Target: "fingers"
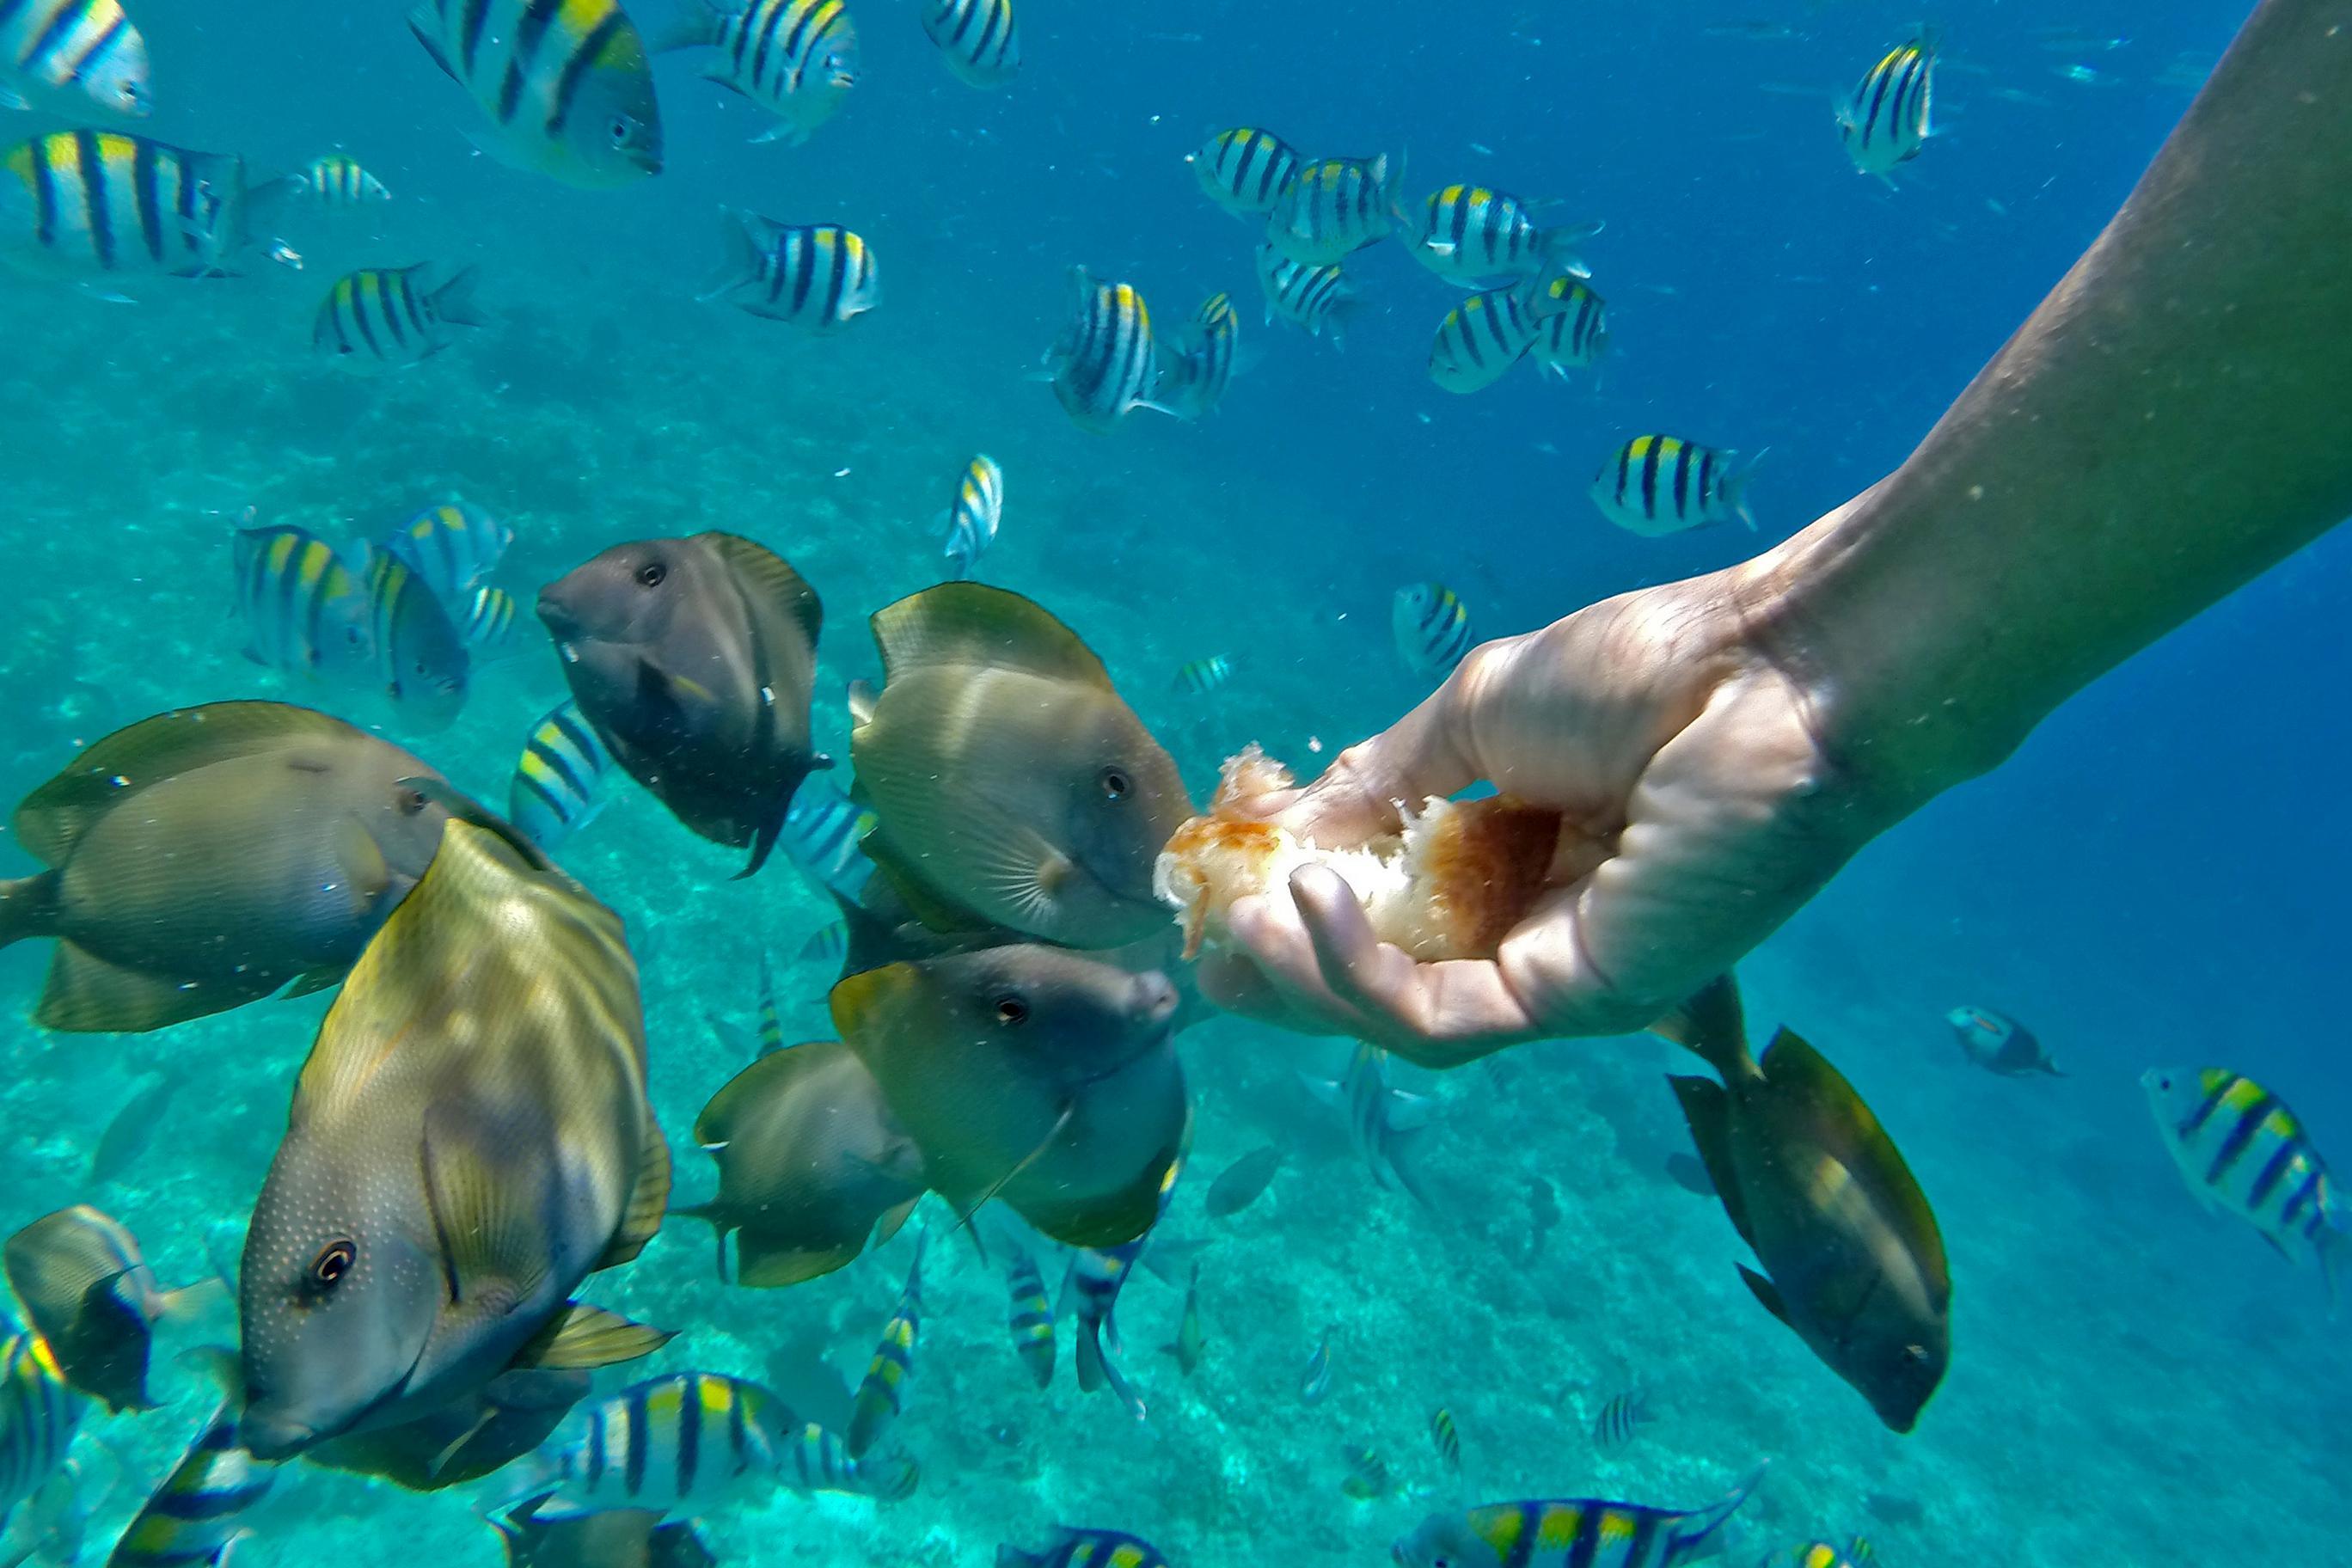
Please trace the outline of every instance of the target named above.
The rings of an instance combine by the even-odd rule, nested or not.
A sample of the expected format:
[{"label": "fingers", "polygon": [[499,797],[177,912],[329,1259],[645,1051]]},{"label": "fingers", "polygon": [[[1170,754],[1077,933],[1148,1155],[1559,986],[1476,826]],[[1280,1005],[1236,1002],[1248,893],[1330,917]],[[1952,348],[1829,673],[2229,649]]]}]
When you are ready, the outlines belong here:
[{"label": "fingers", "polygon": [[1481,772],[1462,748],[1464,703],[1477,685],[1471,675],[1492,657],[1483,648],[1474,653],[1436,691],[1387,730],[1343,751],[1325,772],[1280,814],[1280,821],[1293,832],[1326,847],[1355,845],[1399,827],[1398,803],[1417,805],[1426,797],[1450,795],[1479,779]]}]

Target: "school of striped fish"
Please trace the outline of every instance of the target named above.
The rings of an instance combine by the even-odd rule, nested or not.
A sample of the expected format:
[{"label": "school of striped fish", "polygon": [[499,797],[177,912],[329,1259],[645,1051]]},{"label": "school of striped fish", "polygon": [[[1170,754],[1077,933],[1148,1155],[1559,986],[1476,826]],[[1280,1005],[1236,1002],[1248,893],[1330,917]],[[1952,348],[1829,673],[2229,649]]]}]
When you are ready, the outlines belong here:
[{"label": "school of striped fish", "polygon": [[[976,581],[1003,523],[1005,470],[977,453],[948,485],[935,585],[873,613],[884,686],[853,691],[850,756],[811,742],[819,590],[765,546],[718,531],[622,544],[541,585],[502,577],[515,527],[454,495],[353,532],[342,520],[243,516],[220,542],[242,650],[316,702],[436,736],[456,721],[482,668],[547,640],[573,693],[521,731],[501,816],[404,749],[308,705],[235,700],[164,712],[98,741],[18,806],[15,835],[48,869],[0,886],[0,942],[58,942],[34,1018],[56,1032],[139,1034],[279,995],[341,987],[291,1083],[289,1125],[236,1258],[217,1279],[166,1289],[121,1220],[83,1203],[24,1226],[5,1249],[21,1324],[0,1341],[0,1512],[53,1542],[79,1529],[77,1436],[96,1419],[155,1419],[147,1380],[157,1341],[233,1297],[237,1344],[200,1357],[223,1391],[110,1550],[114,1565],[226,1564],[268,1533],[264,1504],[317,1465],[424,1490],[471,1486],[516,1565],[715,1562],[691,1522],[782,1492],[900,1502],[922,1484],[899,1419],[919,1391],[932,1240],[966,1237],[1004,1279],[1006,1339],[1027,1378],[1048,1389],[1066,1334],[1079,1389],[1150,1417],[1116,1315],[1134,1270],[1181,1268],[1161,1223],[1187,1165],[1196,1112],[1173,1038],[1201,1014],[1150,866],[1192,805],[1173,764],[1084,640],[1041,605]],[[1759,1305],[1899,1434],[1916,1424],[1948,1363],[1950,1276],[1937,1220],[1887,1133],[1820,1051],[1785,1027],[1757,1055],[1727,976],[1654,1026],[1713,1070],[1673,1079],[1696,1149],[1690,1190],[1716,1195],[1760,1266],[1738,1271]],[[887,6],[833,0],[419,0],[406,27],[450,84],[436,104],[504,165],[592,191],[653,178],[688,152],[667,142],[651,60],[676,50],[761,115],[761,142],[811,142],[861,80],[859,19],[896,26]],[[1557,202],[1458,181],[1415,196],[1402,153],[1318,156],[1261,127],[1216,132],[1187,158],[1203,195],[1244,223],[1265,313],[1337,348],[1366,300],[1350,261],[1391,239],[1451,292],[1428,353],[1434,384],[1472,395],[1531,360],[1546,380],[1598,371],[1612,339],[1584,253],[1603,225],[1556,219]],[[279,176],[119,128],[157,106],[133,0],[0,0],[0,105],[100,122],[37,133],[0,153],[0,257],[37,278],[110,294],[147,278],[234,279],[256,259],[302,267],[275,227],[297,203],[341,210],[394,202],[386,184],[341,149]],[[760,955],[750,1029],[711,1019],[743,1058],[691,1129],[718,1181],[708,1201],[675,1203],[672,1145],[653,1115],[637,962],[618,918],[555,860],[627,782],[756,875],[775,849],[840,911],[782,970]],[[849,1266],[922,1215],[906,1277],[856,1391],[822,1413],[748,1378],[686,1369],[600,1393],[593,1378],[695,1331],[639,1322],[588,1299],[672,1216],[708,1222],[730,1289],[788,1289]],[[1437,1486],[1359,1443],[1343,1448],[1345,1496],[1439,1503],[1391,1549],[1399,1568],[1663,1568],[1716,1554],[1764,1468],[1690,1509],[1584,1496],[1467,1503],[1465,1434],[1444,1407],[1428,1418]],[[2142,1080],[2159,1135],[2196,1198],[2336,1288],[2352,1220],[2305,1122],[2264,1087],[2227,1068],[2171,1067]],[[1223,406],[1249,363],[1229,292],[1158,323],[1135,285],[1078,266],[1038,376],[1079,428],[1108,435],[1138,411],[1200,421]],[[843,333],[884,300],[875,251],[853,228],[728,207],[704,300],[816,334]],[[488,321],[474,273],[423,262],[357,268],[329,283],[310,319],[313,353],[352,374],[416,375]],[[1588,494],[1607,522],[1644,538],[1743,522],[1756,455],[1646,431],[1601,461]],[[1299,1076],[1376,1185],[1444,1216],[1416,1154],[1434,1105],[1391,1085],[1387,1052],[1357,1041],[1333,1077]],[[1889,183],[1933,143],[1934,30],[1892,47],[1836,104],[1832,130],[1856,172]],[[1015,0],[911,0],[919,26],[955,81],[1002,91],[1024,70]],[[1441,582],[1395,591],[1392,646],[1415,677],[1446,680],[1476,646],[1469,606]],[[1003,1543],[997,1568],[1170,1568],[1159,1547],[1113,1528],[1061,1526],[1034,1548]],[[2001,1077],[2063,1076],[2023,1024],[1971,1005],[1948,1018],[1968,1059]],[[1205,1212],[1222,1225],[1281,1196],[1287,1150],[1267,1144],[1213,1179]],[[165,1066],[100,1139],[88,1181],[116,1180],[183,1080]],[[1218,1279],[1192,1258],[1171,1357],[1183,1380],[1213,1363]],[[1294,1363],[1301,1410],[1372,1377],[1335,1321]],[[1622,1450],[1661,1416],[1634,1387],[1591,1415],[1591,1447]],[[819,973],[838,1039],[795,1041],[783,1020],[804,968]],[[1177,668],[1176,692],[1213,700],[1251,666],[1219,651]],[[1859,1537],[1795,1548],[1809,1568],[1870,1558]],[[1559,1217],[1547,1183],[1531,1248]]]}]

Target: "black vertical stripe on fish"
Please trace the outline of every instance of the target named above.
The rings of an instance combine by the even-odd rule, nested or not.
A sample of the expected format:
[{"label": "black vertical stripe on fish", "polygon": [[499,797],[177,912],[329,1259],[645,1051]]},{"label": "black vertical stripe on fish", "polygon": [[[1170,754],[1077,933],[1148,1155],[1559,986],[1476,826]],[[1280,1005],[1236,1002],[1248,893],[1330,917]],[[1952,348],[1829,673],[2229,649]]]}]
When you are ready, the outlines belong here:
[{"label": "black vertical stripe on fish", "polygon": [[[1633,1531],[1622,1560],[1628,1564],[1645,1564],[1651,1562],[1650,1551],[1665,1521],[1653,1510],[1642,1509],[1633,1513]],[[1661,1553],[1660,1560],[1664,1561],[1664,1553]]]},{"label": "black vertical stripe on fish", "polygon": [[1689,490],[1690,471],[1693,464],[1694,448],[1686,443],[1681,448],[1676,458],[1674,479],[1674,504],[1675,516],[1689,516],[1693,510]]},{"label": "black vertical stripe on fish", "polygon": [[601,1406],[590,1413],[586,1462],[586,1488],[592,1493],[598,1489],[608,1465],[607,1442],[608,1412]]},{"label": "black vertical stripe on fish", "polygon": [[739,1476],[748,1471],[750,1464],[750,1445],[745,1400],[739,1395],[730,1400],[728,1415],[728,1438],[734,1468],[732,1473]]},{"label": "black vertical stripe on fish", "polygon": [[2282,1224],[2291,1224],[2305,1205],[2315,1207],[2314,1226],[2324,1223],[2326,1215],[2316,1211],[2318,1199],[2326,1179],[2315,1164],[2308,1173],[2294,1195],[2284,1207],[2281,1214]]},{"label": "black vertical stripe on fish", "polygon": [[103,56],[112,46],[128,26],[127,16],[118,11],[97,38],[85,47],[70,65],[68,78],[69,81],[79,83],[91,61]]},{"label": "black vertical stripe on fish", "polygon": [[371,353],[382,358],[383,352],[365,310],[364,291],[358,279],[350,280],[350,288],[342,301],[343,314],[347,315]]},{"label": "black vertical stripe on fish", "polygon": [[2237,1075],[2222,1074],[2195,1111],[2180,1124],[2179,1134],[2184,1142],[2193,1138],[2202,1128],[2239,1080]]},{"label": "black vertical stripe on fish", "polygon": [[1605,1504],[1588,1505],[1581,1510],[1577,1530],[1566,1559],[1567,1568],[1593,1568],[1601,1544],[1601,1526],[1611,1511]]},{"label": "black vertical stripe on fish", "polygon": [[556,86],[551,110],[543,126],[550,139],[560,139],[566,129],[587,73],[593,68],[613,37],[631,24],[616,4],[603,17],[566,59]]},{"label": "black vertical stripe on fish", "polygon": [[116,257],[107,186],[106,167],[97,132],[85,130],[74,133],[80,172],[86,219],[93,249],[102,268],[114,268]]},{"label": "black vertical stripe on fish", "polygon": [[562,7],[562,0],[528,0],[517,22],[514,40],[494,114],[500,126],[510,126],[519,110],[521,96],[549,28]]},{"label": "black vertical stripe on fish", "polygon": [[154,142],[140,137],[133,143],[132,184],[141,233],[152,259],[160,263],[163,258],[165,238],[159,207],[157,184],[157,150]]},{"label": "black vertical stripe on fish", "polygon": [[45,28],[36,38],[30,47],[16,63],[21,68],[30,68],[33,62],[46,59],[80,21],[81,6],[69,4],[61,5],[51,16]]},{"label": "black vertical stripe on fish", "polygon": [[[383,318],[390,337],[395,348],[405,350],[407,343],[407,332],[403,318],[402,301],[399,296],[405,284],[405,278],[396,274],[378,277],[373,294]],[[362,288],[361,297],[363,302],[371,291]]]},{"label": "black vertical stripe on fish", "polygon": [[2218,1185],[2243,1155],[2264,1121],[2278,1103],[2273,1097],[2264,1092],[2242,1113],[2214,1156],[2206,1176],[2208,1184]]},{"label": "black vertical stripe on fish", "polygon": [[699,1461],[702,1432],[703,1408],[699,1378],[689,1380],[681,1391],[675,1474],[675,1489],[680,1497],[692,1495]]},{"label": "black vertical stripe on fish", "polygon": [[[460,20],[460,58],[465,79],[470,81],[475,76],[479,47],[493,0],[465,0]],[[446,0],[441,10],[446,23]]]},{"label": "black vertical stripe on fish", "polygon": [[1653,439],[1643,456],[1641,480],[1642,505],[1644,515],[1654,519],[1657,515],[1657,484],[1661,456],[1664,444],[1664,440]]},{"label": "black vertical stripe on fish", "polygon": [[58,198],[50,153],[51,141],[42,137],[33,142],[30,161],[37,206],[36,242],[45,249],[55,246],[58,214]]},{"label": "black vertical stripe on fish", "polygon": [[2252,1209],[2259,1209],[2293,1167],[2301,1153],[2301,1139],[2292,1136],[2282,1141],[2279,1147],[2265,1164],[2249,1193],[2248,1206]]},{"label": "black vertical stripe on fish", "polygon": [[171,160],[175,184],[174,198],[175,227],[182,246],[193,253],[199,247],[194,218],[195,180],[184,159],[176,157]]},{"label": "black vertical stripe on fish", "polygon": [[642,1385],[628,1392],[625,1400],[627,1441],[624,1457],[624,1495],[635,1499],[643,1493],[651,1436],[647,1390]]},{"label": "black vertical stripe on fish", "polygon": [[1519,1528],[1514,1534],[1510,1547],[1497,1568],[1528,1568],[1535,1551],[1542,1512],[1541,1505],[1534,1502],[1523,1502],[1517,1505],[1519,1517]]}]

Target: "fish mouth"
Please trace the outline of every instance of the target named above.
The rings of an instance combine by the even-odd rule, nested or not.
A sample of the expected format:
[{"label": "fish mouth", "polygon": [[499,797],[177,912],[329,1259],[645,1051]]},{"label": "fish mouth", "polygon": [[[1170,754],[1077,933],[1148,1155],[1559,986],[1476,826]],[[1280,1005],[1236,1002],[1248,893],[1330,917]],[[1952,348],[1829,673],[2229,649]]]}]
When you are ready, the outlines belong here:
[{"label": "fish mouth", "polygon": [[535,612],[545,627],[561,644],[577,638],[584,629],[579,620],[561,600],[551,597],[550,590],[542,590],[536,600]]}]

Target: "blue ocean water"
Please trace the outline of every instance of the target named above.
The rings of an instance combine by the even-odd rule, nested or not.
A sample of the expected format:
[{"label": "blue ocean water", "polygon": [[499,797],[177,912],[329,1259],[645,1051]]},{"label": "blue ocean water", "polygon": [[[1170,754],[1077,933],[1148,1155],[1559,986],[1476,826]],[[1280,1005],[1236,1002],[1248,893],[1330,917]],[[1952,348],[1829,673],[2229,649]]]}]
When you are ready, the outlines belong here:
[{"label": "blue ocean water", "polygon": [[[0,628],[0,799],[14,801],[108,730],[170,706],[247,695],[333,702],[245,661],[228,603],[228,531],[245,515],[362,538],[454,491],[495,510],[518,534],[499,579],[523,594],[617,540],[725,528],[782,552],[824,595],[818,742],[845,754],[845,682],[880,673],[863,617],[941,575],[932,519],[973,450],[1005,466],[1005,525],[978,574],[1040,600],[1088,638],[1203,797],[1220,759],[1252,739],[1301,765],[1383,725],[1426,690],[1391,647],[1390,594],[1427,577],[1460,591],[1481,637],[1526,630],[1608,594],[1722,566],[1801,527],[1890,469],[2114,211],[2243,15],[2237,4],[1947,5],[1936,139],[1893,191],[1851,170],[1830,104],[1921,18],[1877,1],[1625,6],[1019,3],[1025,64],[1009,91],[976,93],[940,68],[908,0],[854,0],[865,58],[846,108],[802,148],[746,144],[767,118],[671,57],[657,62],[667,167],[628,189],[580,192],[504,166],[466,141],[479,113],[416,47],[392,1],[149,0],[131,7],[156,60],[152,135],[282,170],[341,148],[392,187],[393,203],[279,226],[305,265],[139,290],[135,304],[0,272],[6,613]],[[1916,1435],[1896,1437],[1747,1296],[1724,1215],[1659,1173],[1685,1134],[1660,1077],[1681,1062],[1653,1039],[1549,1044],[1446,1076],[1396,1072],[1439,1104],[1423,1149],[1439,1214],[1378,1187],[1297,1074],[1336,1072],[1339,1048],[1220,1018],[1183,1037],[1200,1132],[1169,1229],[1202,1239],[1206,1363],[1188,1379],[1153,1348],[1174,1335],[1183,1289],[1140,1275],[1121,1316],[1148,1424],[1060,1379],[1041,1396],[1007,1348],[1002,1280],[959,1241],[933,1248],[930,1310],[903,1436],[924,1468],[912,1500],[757,1499],[702,1521],[722,1562],[968,1564],[1065,1521],[1133,1530],[1174,1561],[1362,1562],[1449,1502],[1562,1495],[1696,1506],[1767,1457],[1772,1474],[1730,1531],[1727,1561],[1864,1531],[1887,1563],[2153,1563],[2352,1562],[2342,1426],[2352,1362],[2318,1284],[2237,1223],[2202,1215],[2161,1149],[2136,1079],[2159,1062],[2234,1067],[2295,1105],[2323,1151],[2352,1151],[2352,1082],[2336,1058],[2341,934],[2345,540],[2304,553],[2077,697],[2007,765],[1886,836],[1745,966],[1751,1016],[1796,1025],[1837,1059],[1898,1141],[1938,1210],[1956,1277],[1953,1371]],[[1368,302],[1343,351],[1257,318],[1252,229],[1202,200],[1183,154],[1234,124],[1265,125],[1317,152],[1402,155],[1411,192],[1488,182],[1608,224],[1586,252],[1612,310],[1610,360],[1564,388],[1522,370],[1469,397],[1430,383],[1426,343],[1454,292],[1389,245],[1349,263]],[[268,1003],[146,1037],[51,1037],[26,1025],[47,944],[0,951],[8,1227],[86,1197],[133,1226],[168,1279],[204,1272],[208,1233],[249,1211],[324,1000]],[[690,1198],[709,1188],[684,1130],[740,1060],[705,1016],[749,1021],[757,953],[789,957],[832,911],[785,868],[730,882],[740,863],[627,787],[563,860],[625,918],[644,969],[655,1097]],[[595,1299],[687,1332],[649,1366],[797,1375],[815,1351],[854,1381],[900,1286],[912,1237],[806,1287],[754,1293],[713,1279],[706,1230],[679,1219]],[[1032,376],[1078,263],[1140,287],[1163,323],[1226,289],[1255,360],[1212,418],[1079,432]],[[822,339],[695,299],[719,255],[719,206],[856,227],[880,258],[883,306]],[[468,1501],[298,1469],[255,1526],[254,1562],[497,1562]],[[311,314],[340,272],[419,261],[478,266],[488,325],[418,369],[362,382],[313,359]],[[1754,453],[1759,525],[1639,540],[1602,522],[1584,490],[1619,440],[1656,428]],[[394,736],[496,801],[528,724],[563,693],[553,654],[537,646],[482,678],[450,731]],[[91,1423],[89,1555],[99,1555],[208,1408],[193,1378],[165,1411]],[[89,1148],[141,1074],[167,1062],[195,1076],[123,1183],[85,1190]],[[1968,1066],[1942,1020],[1964,1002],[2029,1020],[2071,1076],[2009,1081]],[[1198,1179],[1269,1140],[1295,1151],[1266,1198],[1227,1223],[1201,1213]],[[826,979],[809,965],[782,971],[787,1032],[823,1035]],[[1638,1385],[1657,1417],[1622,1449],[1591,1439],[1602,1404]],[[1341,1494],[1348,1448],[1381,1453],[1400,1489],[1369,1503]],[[1443,1405],[1465,1434],[1461,1480],[1439,1467],[1424,1425]],[[1177,667],[1223,653],[1234,677],[1206,698],[1175,689]],[[1299,1369],[1328,1331],[1332,1395],[1303,1408]],[[1562,1216],[1531,1235],[1533,1182]]]}]

